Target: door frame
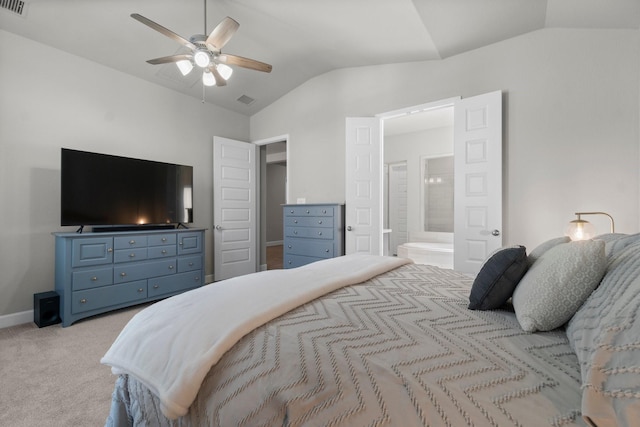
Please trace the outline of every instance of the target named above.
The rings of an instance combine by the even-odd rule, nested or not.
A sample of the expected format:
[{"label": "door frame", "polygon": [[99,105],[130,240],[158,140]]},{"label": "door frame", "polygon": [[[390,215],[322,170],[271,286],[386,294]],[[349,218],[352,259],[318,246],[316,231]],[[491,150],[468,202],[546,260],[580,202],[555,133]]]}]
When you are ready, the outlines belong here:
[{"label": "door frame", "polygon": [[[266,218],[264,214],[266,208],[264,203],[262,186],[264,177],[266,173],[266,169],[262,170],[263,160],[261,154],[256,162],[257,171],[256,172],[258,192],[257,193],[258,200],[257,219],[257,252],[256,257],[258,264],[258,271],[266,270]],[[282,135],[252,141],[258,148],[258,152],[261,153],[260,147],[270,144],[279,142],[283,142],[287,145],[286,154],[286,171],[285,194],[285,203],[290,203],[290,166],[289,134]]]}]

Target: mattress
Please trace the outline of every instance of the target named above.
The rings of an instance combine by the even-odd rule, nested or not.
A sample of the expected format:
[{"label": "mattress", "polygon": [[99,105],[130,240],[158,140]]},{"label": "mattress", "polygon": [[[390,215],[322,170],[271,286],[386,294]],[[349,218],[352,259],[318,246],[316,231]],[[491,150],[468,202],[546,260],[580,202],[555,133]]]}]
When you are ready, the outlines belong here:
[{"label": "mattress", "polygon": [[462,274],[432,266],[411,264],[402,266],[362,283],[345,287],[305,304],[257,328],[243,337],[211,368],[187,414],[175,420],[168,419],[161,413],[159,398],[132,376],[120,375],[117,379],[107,426],[193,426],[464,426],[542,426],[585,425],[581,417],[580,366],[563,330],[531,334],[521,329],[512,310],[471,311],[467,308],[472,279]]}]

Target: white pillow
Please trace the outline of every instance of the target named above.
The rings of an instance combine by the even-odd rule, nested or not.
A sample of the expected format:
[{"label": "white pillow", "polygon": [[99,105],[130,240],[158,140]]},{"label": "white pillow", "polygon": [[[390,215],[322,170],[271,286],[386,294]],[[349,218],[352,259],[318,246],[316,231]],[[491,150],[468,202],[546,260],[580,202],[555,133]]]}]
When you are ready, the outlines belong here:
[{"label": "white pillow", "polygon": [[523,330],[530,332],[551,330],[566,324],[598,285],[606,270],[605,242],[601,240],[588,240],[563,243],[555,246],[543,253],[531,266],[519,283],[514,292],[512,301],[516,316]]}]

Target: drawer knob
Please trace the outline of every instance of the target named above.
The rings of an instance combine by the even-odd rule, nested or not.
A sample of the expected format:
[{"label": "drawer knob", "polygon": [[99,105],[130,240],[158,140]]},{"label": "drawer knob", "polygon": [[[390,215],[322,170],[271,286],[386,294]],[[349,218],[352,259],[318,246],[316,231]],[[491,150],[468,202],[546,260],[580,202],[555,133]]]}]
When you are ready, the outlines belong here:
[{"label": "drawer knob", "polygon": [[160,285],[157,284],[153,285],[154,290],[155,289],[158,289],[160,287],[158,286]]},{"label": "drawer knob", "polygon": [[129,243],[130,245],[134,245],[136,243],[135,240],[130,240]]},{"label": "drawer knob", "polygon": [[113,248],[108,248],[107,251],[108,253],[112,253],[113,252]]},{"label": "drawer knob", "polygon": [[298,223],[297,219],[293,221],[295,222],[294,223],[298,224],[296,223]]},{"label": "drawer knob", "polygon": [[327,212],[327,210],[325,209],[322,211],[325,215]]},{"label": "drawer knob", "polygon": [[198,281],[199,283],[200,279],[197,275],[194,279],[194,281]]},{"label": "drawer knob", "polygon": [[298,234],[297,230],[294,230],[294,234],[298,235],[296,234]]},{"label": "drawer knob", "polygon": [[163,242],[166,242],[167,240],[168,239],[164,237],[160,240]]},{"label": "drawer knob", "polygon": [[91,281],[95,281],[94,282],[98,280],[99,279],[95,276],[91,278]]},{"label": "drawer knob", "polygon": [[293,214],[294,212],[294,210],[290,210],[290,213]]},{"label": "drawer knob", "polygon": [[323,222],[324,221],[320,220],[319,219],[318,224],[322,224]]},{"label": "drawer knob", "polygon": [[121,272],[120,275],[121,277],[125,277],[126,276],[126,272]]},{"label": "drawer knob", "polygon": [[138,291],[140,293],[144,292],[143,291],[143,288],[139,288]]},{"label": "drawer knob", "polygon": [[329,249],[326,249],[325,252],[328,253],[329,253]]},{"label": "drawer knob", "polygon": [[175,268],[174,267],[173,265],[169,265],[169,267],[167,267],[171,270]]},{"label": "drawer knob", "polygon": [[167,253],[167,251],[166,250],[162,250],[161,252],[163,255]]},{"label": "drawer knob", "polygon": [[320,235],[321,237],[322,233],[321,230],[320,232],[319,230],[318,235]]},{"label": "drawer knob", "polygon": [[130,258],[134,258],[135,257],[135,253],[131,253],[129,256]]},{"label": "drawer knob", "polygon": [[311,212],[307,209],[306,212],[308,214]]},{"label": "drawer knob", "polygon": [[88,301],[84,298],[80,300],[80,303],[84,304]]},{"label": "drawer knob", "polygon": [[292,261],[288,261],[289,266],[291,263],[292,265]]},{"label": "drawer knob", "polygon": [[194,264],[193,262],[189,262],[188,264],[191,268]]},{"label": "drawer knob", "polygon": [[290,249],[293,247],[290,245],[288,245],[288,248]]}]

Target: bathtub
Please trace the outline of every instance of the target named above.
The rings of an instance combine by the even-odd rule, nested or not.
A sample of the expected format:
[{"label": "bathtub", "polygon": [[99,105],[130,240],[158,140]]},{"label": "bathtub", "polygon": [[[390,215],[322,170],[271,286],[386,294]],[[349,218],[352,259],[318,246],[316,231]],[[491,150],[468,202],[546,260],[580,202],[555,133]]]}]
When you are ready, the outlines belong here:
[{"label": "bathtub", "polygon": [[408,258],[417,264],[423,264],[434,265],[442,268],[453,269],[453,258],[454,250],[452,242],[410,242],[397,246],[397,253],[398,257]]}]

